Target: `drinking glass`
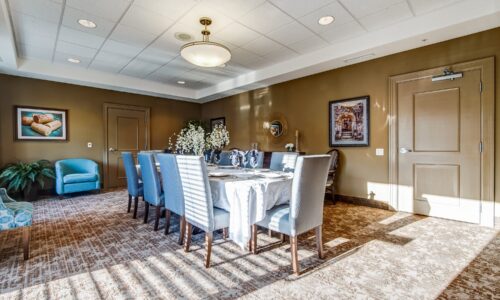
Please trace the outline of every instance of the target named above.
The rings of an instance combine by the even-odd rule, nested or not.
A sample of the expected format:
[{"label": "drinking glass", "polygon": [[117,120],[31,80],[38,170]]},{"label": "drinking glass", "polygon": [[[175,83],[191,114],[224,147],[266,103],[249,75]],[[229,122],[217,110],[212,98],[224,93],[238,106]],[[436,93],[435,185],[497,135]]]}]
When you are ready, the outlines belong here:
[{"label": "drinking glass", "polygon": [[254,171],[258,164],[258,157],[253,155],[251,156],[250,157],[250,162],[249,160],[250,165]]},{"label": "drinking glass", "polygon": [[235,169],[240,165],[239,155],[238,152],[233,152],[230,157],[231,161],[231,163]]},{"label": "drinking glass", "polygon": [[246,168],[249,162],[248,156],[248,152],[250,151],[245,151],[247,152],[243,152],[242,155],[241,160],[243,161],[241,161],[243,165],[243,166],[246,170]]}]

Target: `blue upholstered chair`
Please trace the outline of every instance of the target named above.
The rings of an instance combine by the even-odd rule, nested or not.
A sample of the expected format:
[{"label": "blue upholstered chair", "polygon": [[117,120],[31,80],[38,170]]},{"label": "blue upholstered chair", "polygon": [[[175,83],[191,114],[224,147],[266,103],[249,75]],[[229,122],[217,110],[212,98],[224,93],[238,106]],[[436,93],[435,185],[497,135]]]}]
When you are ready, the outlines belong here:
[{"label": "blue upholstered chair", "polygon": [[297,161],[292,186],[292,195],[289,205],[281,205],[273,208],[266,213],[266,217],[252,226],[252,249],[256,254],[257,244],[257,225],[290,236],[292,263],[294,273],[298,274],[299,270],[297,250],[297,236],[309,230],[316,229],[316,239],[319,258],[323,257],[322,227],[323,219],[324,190],[330,165],[331,155],[311,155],[309,156],[300,156]]},{"label": "blue upholstered chair", "polygon": [[[257,154],[257,164],[256,168],[263,168],[264,156],[264,152],[260,151],[258,151]],[[251,151],[247,151],[249,152],[246,154],[248,162],[251,162],[250,161],[251,153]],[[250,163],[248,163],[246,167],[247,168],[252,168],[250,164]]]},{"label": "blue upholstered chair", "polygon": [[6,189],[0,187],[0,231],[1,231],[19,228],[23,228],[23,244],[24,260],[29,259],[29,248],[33,209],[33,205],[28,202],[17,202],[8,196]]},{"label": "blue upholstered chair", "polygon": [[184,204],[184,198],[181,180],[175,154],[157,154],[157,160],[159,163],[162,176],[162,185],[164,193],[165,206],[166,210],[166,217],[165,234],[168,234],[169,230],[171,212],[172,212],[180,216],[180,227],[179,244],[182,244],[184,239],[185,229]]},{"label": "blue upholstered chair", "polygon": [[223,166],[229,166],[231,165],[231,161],[230,157],[232,152],[230,151],[222,151],[220,154],[220,160],[218,164],[218,165]]},{"label": "blue upholstered chair", "polygon": [[188,252],[189,250],[191,239],[192,225],[202,229],[206,232],[206,251],[205,266],[207,269],[210,265],[210,261],[213,233],[214,230],[224,229],[224,236],[226,236],[227,229],[229,226],[229,212],[214,207],[213,204],[206,166],[202,156],[192,156],[178,155],[176,157],[183,189],[185,205],[185,212],[187,237],[185,243],[185,251]]},{"label": "blue upholstered chair", "polygon": [[67,159],[58,161],[55,163],[56,179],[56,193],[61,196],[65,194],[88,191],[100,190],[100,177],[98,164],[91,160],[79,158],[77,159]]},{"label": "blue upholstered chair", "polygon": [[139,197],[143,197],[143,185],[139,178],[133,156],[131,152],[122,152],[122,158],[127,179],[128,197],[128,207],[127,212],[130,212],[131,208],[132,198],[134,199],[134,207],[133,218],[135,219],[137,215],[138,201]]},{"label": "blue upholstered chair", "polygon": [[270,168],[272,170],[290,172],[294,172],[296,161],[299,154],[295,152],[273,152],[271,157]]},{"label": "blue upholstered chair", "polygon": [[160,180],[159,175],[157,170],[153,153],[138,153],[138,159],[141,169],[143,185],[145,205],[144,223],[148,223],[149,206],[152,205],[156,207],[156,215],[155,219],[154,230],[157,231],[159,226],[159,221],[161,214],[161,209],[164,205],[164,195],[161,188]]}]

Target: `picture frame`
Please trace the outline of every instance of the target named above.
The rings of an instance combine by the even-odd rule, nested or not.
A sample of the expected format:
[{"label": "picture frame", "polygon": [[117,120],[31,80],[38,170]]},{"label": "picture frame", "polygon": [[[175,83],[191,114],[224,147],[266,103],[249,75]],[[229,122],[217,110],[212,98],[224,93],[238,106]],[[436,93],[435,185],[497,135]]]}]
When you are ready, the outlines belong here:
[{"label": "picture frame", "polygon": [[225,117],[217,117],[219,118],[214,118],[210,119],[210,130],[212,131],[215,126],[216,125],[220,124],[225,126],[226,124]]},{"label": "picture frame", "polygon": [[352,98],[329,101],[329,141],[330,147],[365,147],[369,146],[370,136],[370,96],[361,96]]},{"label": "picture frame", "polygon": [[68,110],[66,109],[62,109],[28,106],[14,106],[14,141],[69,141]]}]

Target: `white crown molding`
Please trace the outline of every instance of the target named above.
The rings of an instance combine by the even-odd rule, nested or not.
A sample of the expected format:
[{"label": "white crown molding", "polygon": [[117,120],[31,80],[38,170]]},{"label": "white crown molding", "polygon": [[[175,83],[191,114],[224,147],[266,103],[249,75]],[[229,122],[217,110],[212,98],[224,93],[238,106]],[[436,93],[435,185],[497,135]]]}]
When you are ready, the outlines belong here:
[{"label": "white crown molding", "polygon": [[[373,59],[478,32],[500,26],[500,0],[463,0],[455,5],[407,20],[394,26],[371,32],[358,37],[340,42],[318,51],[302,55],[280,63],[241,75],[206,88],[197,90],[158,82],[68,65],[18,58],[7,4],[6,0],[0,0],[0,64],[0,72],[8,74],[113,90],[180,100],[203,103],[250,90],[357,63],[363,60],[346,63],[346,59],[374,53],[369,59]],[[429,39],[426,43],[421,42],[422,38]]]}]

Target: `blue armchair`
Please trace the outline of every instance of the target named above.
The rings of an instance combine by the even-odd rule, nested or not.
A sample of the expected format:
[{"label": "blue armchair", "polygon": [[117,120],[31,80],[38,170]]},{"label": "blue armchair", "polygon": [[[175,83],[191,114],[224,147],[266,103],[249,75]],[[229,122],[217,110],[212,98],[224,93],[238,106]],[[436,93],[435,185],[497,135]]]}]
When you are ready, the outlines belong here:
[{"label": "blue armchair", "polygon": [[29,259],[29,247],[31,228],[32,223],[33,205],[28,202],[17,202],[8,196],[7,192],[4,188],[0,188],[0,231],[1,231],[19,228],[23,228],[23,244],[24,260]]},{"label": "blue armchair", "polygon": [[100,190],[100,177],[98,164],[91,160],[85,159],[68,159],[57,161],[55,165],[56,177],[56,193],[61,196],[65,194],[87,191]]}]

